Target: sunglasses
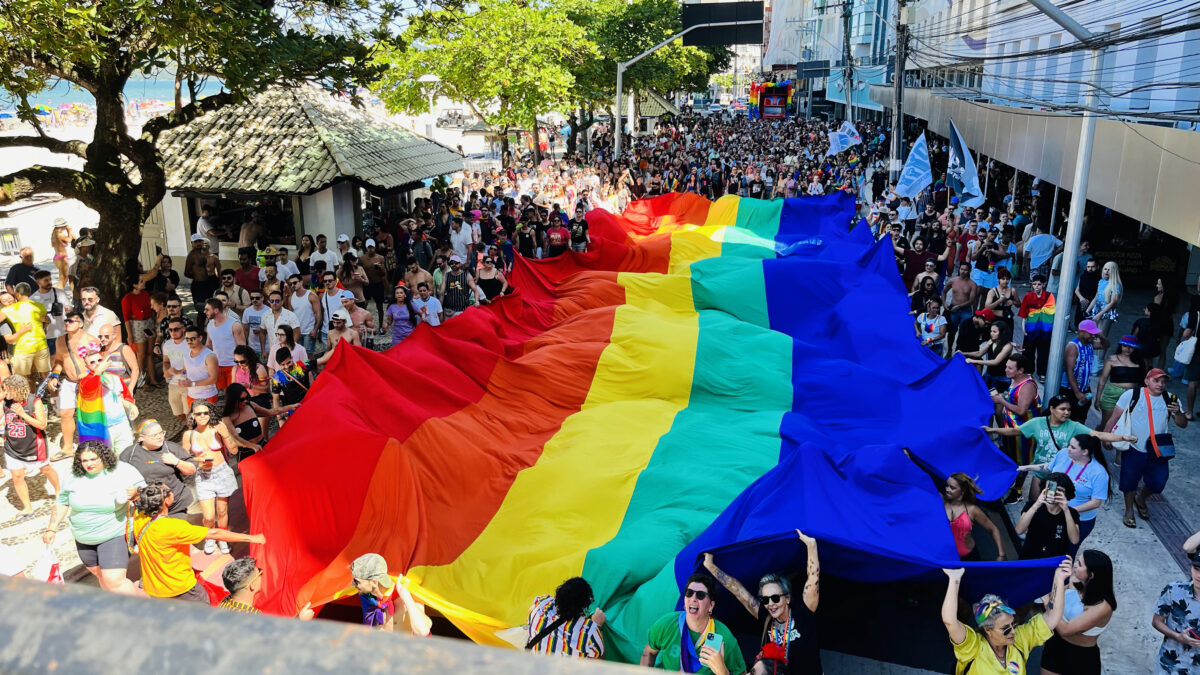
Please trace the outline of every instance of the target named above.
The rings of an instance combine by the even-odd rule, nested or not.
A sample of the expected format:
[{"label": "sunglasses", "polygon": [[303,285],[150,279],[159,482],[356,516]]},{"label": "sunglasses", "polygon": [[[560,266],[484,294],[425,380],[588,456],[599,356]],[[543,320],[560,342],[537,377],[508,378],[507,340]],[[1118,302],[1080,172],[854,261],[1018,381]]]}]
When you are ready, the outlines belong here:
[{"label": "sunglasses", "polygon": [[173,333],[175,332],[179,332],[184,330],[184,327],[180,326],[175,326],[177,327],[172,327],[168,328],[168,331]]},{"label": "sunglasses", "polygon": [[263,299],[262,296],[251,296],[251,300],[254,301],[260,301]]},{"label": "sunglasses", "polygon": [[776,595],[764,596],[760,596],[759,600],[761,604],[766,605],[772,604],[776,604],[780,603],[785,596],[777,594]]},{"label": "sunglasses", "polygon": [[194,337],[185,337],[185,341],[190,342],[199,341],[200,338],[198,336]]},{"label": "sunglasses", "polygon": [[243,365],[247,364],[247,360],[240,360],[234,359],[234,363],[238,365]]},{"label": "sunglasses", "polygon": [[281,302],[281,300],[277,298],[273,298],[268,301],[271,304],[277,304]]},{"label": "sunglasses", "polygon": [[222,277],[222,280],[225,281],[231,281],[235,278],[231,276],[229,277]]},{"label": "sunglasses", "polygon": [[65,323],[68,324],[78,323],[82,323],[81,320],[74,318],[69,318],[71,319],[66,319]]},{"label": "sunglasses", "polygon": [[243,396],[238,399],[240,403],[244,403],[249,402],[250,398],[247,396]]},{"label": "sunglasses", "polygon": [[197,411],[193,412],[193,416],[210,416],[210,412],[206,410],[202,411]]},{"label": "sunglasses", "polygon": [[688,598],[695,597],[699,600],[705,600],[709,595],[707,591],[698,591],[688,588],[685,592],[685,597]]}]

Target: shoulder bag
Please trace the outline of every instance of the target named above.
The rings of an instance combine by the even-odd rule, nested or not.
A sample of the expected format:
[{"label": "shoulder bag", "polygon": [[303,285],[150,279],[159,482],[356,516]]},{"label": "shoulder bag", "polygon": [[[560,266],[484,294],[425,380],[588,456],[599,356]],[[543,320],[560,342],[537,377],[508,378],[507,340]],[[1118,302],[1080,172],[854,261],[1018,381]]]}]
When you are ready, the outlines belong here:
[{"label": "shoulder bag", "polygon": [[[1173,437],[1170,433],[1157,434],[1154,427],[1152,403],[1148,390],[1143,389],[1144,395],[1147,402],[1150,437],[1145,443],[1145,449],[1148,454],[1152,454],[1159,459],[1169,460],[1175,457],[1175,448]],[[1171,413],[1168,411],[1166,417],[1169,430]],[[1169,405],[1169,400],[1164,395],[1164,402]]]}]

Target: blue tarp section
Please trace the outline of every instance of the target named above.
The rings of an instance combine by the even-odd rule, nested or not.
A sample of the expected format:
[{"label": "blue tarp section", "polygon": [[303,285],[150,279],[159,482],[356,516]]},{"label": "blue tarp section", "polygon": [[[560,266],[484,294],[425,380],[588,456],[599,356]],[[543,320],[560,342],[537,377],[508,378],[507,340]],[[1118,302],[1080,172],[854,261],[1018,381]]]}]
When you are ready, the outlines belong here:
[{"label": "blue tarp section", "polygon": [[[975,477],[987,500],[1000,498],[1015,478],[1015,466],[981,430],[993,408],[978,373],[960,357],[947,361],[932,354],[915,339],[907,294],[902,286],[889,241],[874,242],[867,227],[846,228],[853,212],[853,198],[840,195],[787,200],[782,213],[776,257],[759,263],[722,258],[693,264],[693,276],[713,278],[726,265],[762,264],[771,329],[793,337],[793,407],[782,420],[779,464],[745,491],[675,559],[675,577],[679,585],[699,567],[704,551],[716,552],[721,568],[750,586],[767,571],[803,571],[804,551],[793,530],[798,528],[819,539],[822,569],[847,579],[868,582],[944,580],[941,568],[965,566],[958,558],[936,481],[957,471]],[[969,596],[998,591],[1013,603],[1023,603],[1047,591],[1056,560],[969,564],[963,587]],[[736,607],[723,606],[721,612],[741,611]]]}]

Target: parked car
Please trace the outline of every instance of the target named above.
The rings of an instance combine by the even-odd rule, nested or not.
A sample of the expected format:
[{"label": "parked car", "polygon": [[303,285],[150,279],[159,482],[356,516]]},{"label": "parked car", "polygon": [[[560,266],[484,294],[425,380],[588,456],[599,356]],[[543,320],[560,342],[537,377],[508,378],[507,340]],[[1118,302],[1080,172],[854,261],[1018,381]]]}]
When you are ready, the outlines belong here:
[{"label": "parked car", "polygon": [[725,108],[719,103],[711,103],[708,108],[708,112],[711,114],[719,114],[724,112]]}]

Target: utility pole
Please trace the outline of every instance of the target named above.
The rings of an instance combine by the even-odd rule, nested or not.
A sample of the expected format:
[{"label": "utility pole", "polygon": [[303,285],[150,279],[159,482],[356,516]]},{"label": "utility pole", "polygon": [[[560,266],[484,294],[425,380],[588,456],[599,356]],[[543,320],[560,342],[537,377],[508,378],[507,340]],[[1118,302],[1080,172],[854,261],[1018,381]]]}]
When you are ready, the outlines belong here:
[{"label": "utility pole", "polygon": [[[1073,313],[1071,309],[1074,289],[1077,254],[1081,238],[1083,212],[1086,206],[1092,149],[1098,116],[1096,112],[1097,97],[1095,88],[1088,87],[1080,133],[1067,227],[1062,258],[1059,287],[1055,289],[1057,300],[1045,385],[1048,393],[1057,392],[1059,385],[1065,347]],[[1083,44],[1091,47],[1091,77],[1099,78],[1105,49],[1094,46],[1095,36],[1048,0],[1028,0],[1029,3],[1060,25]]]},{"label": "utility pole", "polygon": [[898,181],[904,160],[903,121],[904,78],[908,35],[907,14],[904,0],[895,0],[897,33],[896,38],[896,51],[894,63],[894,81],[890,173],[889,182],[894,183]]},{"label": "utility pole", "polygon": [[843,79],[846,96],[846,107],[847,119],[852,125],[854,121],[853,110],[854,75],[854,70],[851,52],[852,0],[844,0],[842,4],[843,34]]}]

